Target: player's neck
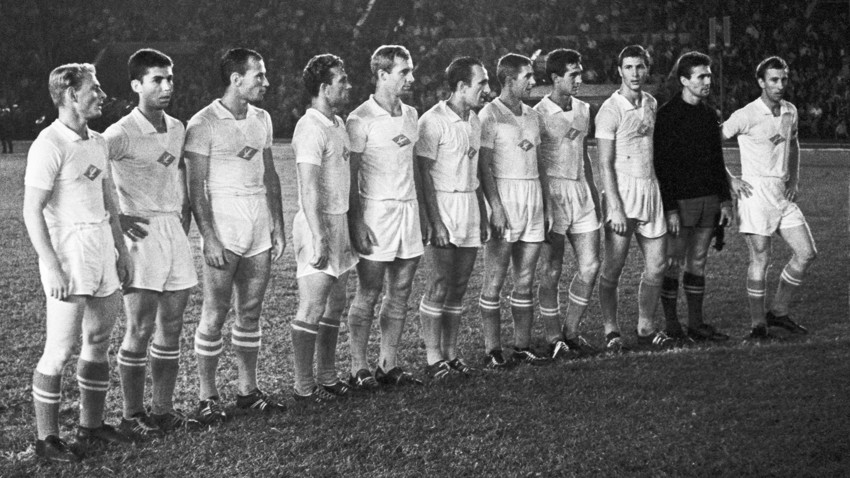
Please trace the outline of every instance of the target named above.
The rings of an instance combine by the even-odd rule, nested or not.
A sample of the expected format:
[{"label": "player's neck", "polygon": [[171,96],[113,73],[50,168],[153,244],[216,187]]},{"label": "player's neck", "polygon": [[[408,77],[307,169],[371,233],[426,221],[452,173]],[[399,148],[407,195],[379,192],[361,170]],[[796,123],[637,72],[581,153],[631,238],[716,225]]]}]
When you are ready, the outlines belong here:
[{"label": "player's neck", "polygon": [[635,90],[625,85],[621,85],[619,92],[621,96],[622,96],[635,106],[638,107],[640,106],[642,98],[642,89]]},{"label": "player's neck", "polygon": [[150,108],[141,103],[137,107],[142,114],[158,132],[164,132],[166,129],[165,116],[163,110],[155,108]]},{"label": "player's neck", "polygon": [[311,107],[319,112],[330,120],[335,122],[335,117],[336,113],[335,109],[331,106],[325,98],[319,97],[314,97],[311,101]]},{"label": "player's neck", "polygon": [[378,88],[375,92],[373,96],[375,100],[379,105],[393,116],[402,116],[402,102],[398,95],[386,90]]},{"label": "player's neck", "polygon": [[447,106],[464,121],[468,119],[471,108],[462,101],[462,99],[453,94],[446,102]]},{"label": "player's neck", "polygon": [[779,116],[781,109],[781,103],[774,101],[763,91],[763,92],[760,98],[766,106],[770,109],[774,116]]},{"label": "player's neck", "polygon": [[88,135],[87,120],[78,114],[71,108],[60,108],[58,112],[58,120],[67,127],[79,135],[82,139],[88,139]]},{"label": "player's neck", "polygon": [[246,118],[248,109],[248,101],[238,96],[231,90],[227,90],[224,95],[220,100],[223,106],[230,111],[237,120]]},{"label": "player's neck", "polygon": [[550,99],[563,110],[567,110],[571,109],[572,105],[572,98],[571,94],[561,93],[555,89],[550,95]]},{"label": "player's neck", "polygon": [[508,88],[504,88],[501,93],[499,97],[500,101],[510,110],[516,115],[519,116],[522,114],[522,102],[519,96],[514,95]]},{"label": "player's neck", "polygon": [[702,102],[702,98],[697,97],[691,93],[686,89],[683,89],[681,96],[683,101],[688,104],[693,106],[697,106]]}]

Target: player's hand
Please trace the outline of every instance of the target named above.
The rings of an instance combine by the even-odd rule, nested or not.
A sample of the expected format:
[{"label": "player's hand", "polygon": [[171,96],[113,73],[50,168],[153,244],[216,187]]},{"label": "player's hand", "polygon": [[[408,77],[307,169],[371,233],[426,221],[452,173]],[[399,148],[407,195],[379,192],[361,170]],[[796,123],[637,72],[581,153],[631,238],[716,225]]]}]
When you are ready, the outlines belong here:
[{"label": "player's hand", "polygon": [[271,239],[272,241],[272,248],[271,252],[273,261],[277,261],[282,256],[286,246],[286,241],[285,236],[283,232],[283,228],[276,228],[272,233]]},{"label": "player's hand", "polygon": [[147,230],[144,226],[149,224],[149,220],[143,217],[121,214],[119,214],[119,222],[121,229],[125,235],[133,241],[137,241],[145,238],[148,234]]},{"label": "player's hand", "polygon": [[450,237],[448,231],[443,222],[439,218],[431,225],[431,244],[437,247],[447,247],[450,243]]},{"label": "player's hand", "polygon": [[731,183],[731,188],[734,195],[739,199],[747,198],[751,197],[752,193],[752,186],[747,182],[742,179],[738,178],[732,178]]},{"label": "player's hand", "polygon": [[208,265],[215,268],[222,269],[228,262],[225,249],[216,236],[211,234],[209,237],[205,237],[203,243],[203,249],[204,259],[207,264]]},{"label": "player's hand", "polygon": [[356,219],[351,229],[352,237],[352,245],[356,252],[367,255],[372,253],[373,246],[377,245],[377,239],[369,227],[360,219]]},{"label": "player's hand", "polygon": [[734,218],[732,208],[731,206],[722,206],[721,208],[719,221],[718,225],[724,227],[729,227],[732,223]]},{"label": "player's hand", "polygon": [[609,226],[613,232],[619,235],[625,235],[627,228],[627,219],[625,215],[621,209],[614,209],[609,211],[608,216],[608,220]]},{"label": "player's hand", "polygon": [[70,285],[68,279],[57,260],[45,267],[45,272],[43,279],[47,294],[51,297],[60,301],[65,299],[69,295],[70,289]]},{"label": "player's hand", "polygon": [[503,238],[506,232],[510,230],[510,224],[503,208],[500,204],[492,208],[491,218],[491,226],[494,236],[498,238]]},{"label": "player's hand", "polygon": [[796,181],[788,181],[786,185],[786,189],[784,194],[785,198],[791,201],[795,201],[798,195],[799,191],[798,185]]},{"label": "player's hand", "polygon": [[490,232],[490,224],[488,219],[484,213],[480,220],[480,239],[482,244],[487,242],[489,238]]},{"label": "player's hand", "polygon": [[551,245],[553,232],[552,227],[552,222],[548,217],[544,217],[544,242]]},{"label": "player's hand", "polygon": [[329,243],[327,238],[323,236],[324,237],[313,237],[313,255],[309,263],[314,269],[321,270],[326,268],[328,264],[330,253]]},{"label": "player's hand", "polygon": [[116,263],[117,274],[122,287],[126,288],[129,287],[133,274],[133,265],[125,248],[123,252],[119,251]]},{"label": "player's hand", "polygon": [[428,242],[433,240],[433,236],[435,233],[433,227],[425,215],[420,212],[420,228],[422,239],[423,244],[428,244]]},{"label": "player's hand", "polygon": [[680,216],[678,211],[671,211],[666,214],[666,220],[668,232],[674,236],[678,236],[680,232],[681,222]]}]

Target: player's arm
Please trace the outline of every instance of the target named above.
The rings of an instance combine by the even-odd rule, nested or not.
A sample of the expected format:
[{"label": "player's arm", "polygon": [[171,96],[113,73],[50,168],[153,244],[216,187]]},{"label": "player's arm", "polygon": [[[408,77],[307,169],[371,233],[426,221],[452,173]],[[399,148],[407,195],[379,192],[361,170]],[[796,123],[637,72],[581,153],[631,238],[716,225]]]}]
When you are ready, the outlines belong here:
[{"label": "player's arm", "polygon": [[209,172],[210,158],[208,156],[185,150],[184,154],[187,170],[189,194],[191,208],[203,242],[203,251],[205,262],[211,267],[222,268],[227,262],[227,257],[223,246],[216,234],[210,200],[206,193],[205,187]]},{"label": "player's arm", "polygon": [[279,177],[274,166],[273,154],[271,148],[263,148],[264,175],[263,179],[266,190],[266,195],[269,209],[271,213],[273,222],[272,239],[272,260],[278,260],[282,255],[286,246],[285,233],[285,227],[283,218],[281,189]]},{"label": "player's arm", "polygon": [[178,170],[179,186],[182,192],[183,202],[181,208],[181,225],[185,233],[188,235],[191,225],[191,206],[188,189],[188,178],[186,169],[186,165],[183,154],[181,154],[181,158],[178,165]]},{"label": "player's arm", "polygon": [[668,110],[662,109],[657,117],[653,139],[653,146],[654,154],[653,163],[658,183],[667,225],[668,232],[675,236],[679,234],[681,222],[678,207],[678,203],[674,198],[678,196],[677,158],[675,152],[674,142],[679,141],[679,137],[673,130],[674,126],[668,123],[672,120],[667,113]]},{"label": "player's arm", "polygon": [[495,182],[492,170],[492,163],[495,153],[493,149],[482,146],[479,151],[479,171],[484,194],[490,207],[492,214],[490,224],[494,232],[497,237],[503,237],[506,230],[511,229]]},{"label": "player's arm", "polygon": [[627,226],[622,200],[619,193],[615,168],[615,140],[607,139],[597,138],[597,146],[598,150],[601,180],[606,199],[606,204],[607,208],[606,215],[607,220],[610,224],[612,230],[619,235],[625,234]]},{"label": "player's arm", "polygon": [[595,181],[592,164],[592,160],[588,151],[588,141],[586,136],[583,142],[583,155],[585,179],[590,190],[591,196],[597,216],[599,219],[601,211],[601,205],[599,191]]},{"label": "player's arm", "polygon": [[23,218],[30,240],[44,269],[42,278],[48,295],[59,300],[63,300],[69,295],[69,281],[62,269],[59,260],[51,243],[47,226],[43,214],[43,210],[52,195],[52,191],[26,186],[24,191]]},{"label": "player's arm", "polygon": [[123,239],[124,230],[123,232],[115,186],[110,174],[106,174],[102,181],[102,190],[104,206],[109,216],[109,220],[115,248],[118,253],[116,265],[118,276],[122,284],[126,287],[133,276],[132,265],[129,254]]},{"label": "player's arm", "polygon": [[[108,181],[112,186],[114,194],[113,198],[118,208],[118,219],[122,230],[130,239],[135,241],[142,239],[148,235],[146,226],[150,222],[146,218],[124,214],[120,209],[120,204],[116,187],[114,181]],[[109,167],[114,162],[121,161],[125,159],[129,145],[129,139],[125,131],[116,123],[105,130],[103,136],[107,143],[108,151]],[[102,184],[106,188],[107,184]]]},{"label": "player's arm", "polygon": [[320,208],[321,202],[319,196],[321,166],[305,162],[297,163],[299,183],[299,192],[302,209],[312,236],[314,254],[310,261],[311,266],[319,270],[326,268],[329,257],[329,241],[327,229],[322,219]]},{"label": "player's arm", "polygon": [[541,147],[539,144],[536,148],[536,154],[540,187],[542,198],[542,202],[544,221],[544,232],[546,240],[547,241],[551,240],[549,236],[552,223],[551,211],[549,206],[550,202],[549,180],[541,151]]},{"label": "player's arm", "polygon": [[789,179],[786,185],[785,197],[791,201],[795,200],[799,191],[800,156],[800,149],[797,131],[797,121],[795,117],[792,127],[791,136],[789,139],[789,156],[788,163]]},{"label": "player's arm", "polygon": [[478,203],[480,220],[480,239],[482,243],[486,242],[488,240],[490,231],[489,220],[487,216],[486,201],[481,184],[480,173],[479,171],[479,186],[475,190]]},{"label": "player's arm", "polygon": [[[727,178],[733,195],[739,199],[748,198],[752,195],[752,186],[741,178],[736,177],[727,166],[726,171]],[[736,115],[737,112],[731,115],[721,126],[721,142],[732,138],[742,133],[744,126],[741,122],[740,115]]]},{"label": "player's arm", "polygon": [[431,172],[436,164],[436,160],[423,156],[417,156],[417,164],[422,186],[422,193],[427,210],[428,217],[431,227],[431,238],[422,238],[426,240],[430,239],[433,245],[440,247],[446,247],[449,243],[449,235],[444,223],[440,215],[433,178]]},{"label": "player's arm", "polygon": [[373,246],[376,242],[374,234],[364,222],[362,206],[359,190],[359,171],[362,160],[362,153],[350,152],[349,160],[350,164],[350,173],[351,183],[349,193],[349,209],[348,213],[349,221],[350,233],[352,245],[357,252],[363,254],[370,254]]},{"label": "player's arm", "polygon": [[423,175],[418,166],[414,164],[413,171],[413,176],[418,205],[419,209],[420,225],[423,243],[427,243],[431,236],[431,225],[429,208],[425,197],[424,188],[424,183],[427,175],[427,180],[431,181],[431,186],[433,189],[433,181],[429,173]]}]

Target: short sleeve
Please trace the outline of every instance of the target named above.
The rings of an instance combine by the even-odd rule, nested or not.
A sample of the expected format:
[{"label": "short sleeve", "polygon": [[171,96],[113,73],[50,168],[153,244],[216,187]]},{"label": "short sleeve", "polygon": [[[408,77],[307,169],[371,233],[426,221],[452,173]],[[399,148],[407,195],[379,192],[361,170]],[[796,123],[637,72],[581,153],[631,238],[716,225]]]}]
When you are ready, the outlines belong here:
[{"label": "short sleeve", "polygon": [[349,137],[351,152],[357,153],[361,153],[365,152],[367,136],[363,119],[356,115],[350,114],[346,123],[346,129]]},{"label": "short sleeve", "polygon": [[107,143],[108,149],[108,157],[110,161],[120,161],[125,157],[129,148],[129,139],[124,129],[117,123],[107,128],[104,132],[103,136]]},{"label": "short sleeve", "polygon": [[482,109],[479,115],[480,125],[481,123],[481,147],[484,148],[495,149],[496,139],[496,122],[492,113],[490,113],[489,108],[485,109]]},{"label": "short sleeve", "polygon": [[442,134],[442,129],[439,121],[431,115],[425,115],[418,121],[418,132],[419,138],[415,146],[415,155],[424,157],[429,159],[436,160],[439,146],[439,142]]},{"label": "short sleeve", "polygon": [[266,142],[263,147],[267,149],[272,147],[273,141],[273,127],[270,115],[265,110],[263,115],[265,128],[267,133]]},{"label": "short sleeve", "polygon": [[789,141],[798,141],[798,128],[799,118],[797,108],[796,110],[796,106],[792,111],[792,122],[790,136]]},{"label": "short sleeve", "polygon": [[741,133],[746,133],[745,129],[746,129],[744,110],[743,109],[739,109],[732,114],[722,125],[722,134],[724,139],[729,139]]},{"label": "short sleeve", "polygon": [[28,153],[24,184],[38,189],[52,191],[54,187],[54,182],[60,171],[62,164],[62,156],[60,152],[54,145],[47,141],[36,139],[30,148]]},{"label": "short sleeve", "polygon": [[292,144],[295,154],[296,163],[302,163],[313,164],[319,166],[323,165],[323,160],[326,140],[324,132],[320,128],[316,128],[303,120],[298,122],[293,135]]},{"label": "short sleeve", "polygon": [[619,122],[619,116],[614,108],[606,104],[603,104],[598,113],[595,120],[595,137],[598,139],[615,140]]},{"label": "short sleeve", "polygon": [[184,148],[184,152],[189,152],[209,157],[211,154],[211,127],[207,121],[203,118],[195,117],[189,121],[186,131],[186,136]]}]

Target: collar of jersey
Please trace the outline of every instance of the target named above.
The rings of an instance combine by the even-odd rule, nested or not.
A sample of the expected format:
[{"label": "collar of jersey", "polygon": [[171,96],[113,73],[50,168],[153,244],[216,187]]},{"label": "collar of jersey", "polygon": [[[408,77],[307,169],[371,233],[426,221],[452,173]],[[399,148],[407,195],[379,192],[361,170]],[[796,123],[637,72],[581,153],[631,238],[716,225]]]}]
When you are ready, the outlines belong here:
[{"label": "collar of jersey", "polygon": [[[72,130],[58,119],[53,122],[54,129],[66,140],[70,142],[84,141],[84,139],[76,132]],[[87,127],[88,138],[92,139],[94,131]]]},{"label": "collar of jersey", "polygon": [[[631,110],[637,110],[638,108],[634,105],[627,99],[617,90],[611,96],[616,99],[614,100],[620,103],[622,109],[626,111]],[[647,93],[641,90],[641,108],[645,107],[647,99]]]},{"label": "collar of jersey", "polygon": [[[213,110],[216,115],[219,119],[229,119],[236,120],[235,116],[222,104],[220,99],[213,100]],[[259,115],[259,109],[248,103],[248,107],[246,115],[246,119],[249,117]]]},{"label": "collar of jersey", "polygon": [[331,126],[329,127],[337,126],[336,115],[334,121],[332,121],[326,116],[315,108],[309,107],[305,114],[309,114],[315,117],[325,126]]}]

